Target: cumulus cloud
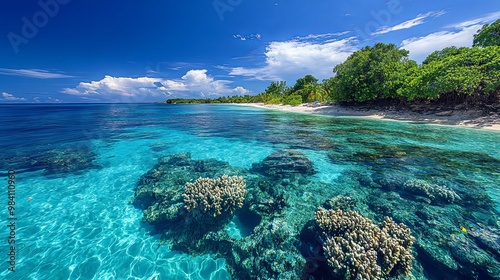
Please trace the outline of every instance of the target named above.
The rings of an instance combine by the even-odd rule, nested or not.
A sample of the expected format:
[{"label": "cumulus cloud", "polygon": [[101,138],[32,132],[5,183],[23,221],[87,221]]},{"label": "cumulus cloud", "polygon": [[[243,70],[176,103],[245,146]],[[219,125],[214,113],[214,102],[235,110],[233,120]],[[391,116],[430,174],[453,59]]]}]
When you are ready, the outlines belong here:
[{"label": "cumulus cloud", "polygon": [[249,93],[249,90],[248,90],[241,86],[238,86],[233,89],[234,91],[235,92],[239,94],[237,95],[244,95]]},{"label": "cumulus cloud", "polygon": [[248,91],[240,86],[233,88],[229,87],[230,81],[222,80],[217,80],[208,76],[206,68],[199,70],[191,70],[179,79],[172,80],[160,78],[144,77],[135,78],[127,77],[118,77],[106,76],[102,79],[98,81],[82,82],[76,87],[63,89],[63,93],[87,97],[93,97],[103,99],[113,99],[120,98],[123,100],[145,101],[153,98],[157,100],[162,97],[192,97],[217,96],[227,94],[239,94]]},{"label": "cumulus cloud", "polygon": [[372,35],[379,35],[399,30],[412,28],[412,27],[420,25],[424,23],[427,18],[435,18],[445,14],[446,12],[443,10],[439,11],[431,11],[427,13],[423,14],[419,14],[416,18],[412,19],[391,27],[387,26],[380,27],[376,32],[372,33]]},{"label": "cumulus cloud", "polygon": [[462,29],[458,31],[442,31],[434,33],[421,37],[412,38],[405,40],[401,43],[401,47],[410,51],[410,59],[416,60],[418,62],[422,62],[431,52],[453,46],[460,47],[472,47],[473,36],[482,25],[474,25]]},{"label": "cumulus cloud", "polygon": [[7,101],[26,101],[28,100],[24,98],[20,98],[16,97],[12,94],[10,94],[6,92],[2,92],[2,98],[0,100]]},{"label": "cumulus cloud", "polygon": [[243,76],[250,79],[261,80],[285,80],[291,77],[298,78],[307,74],[311,74],[321,79],[333,76],[332,70],[334,66],[342,62],[357,49],[354,38],[336,39],[331,38],[339,34],[331,33],[333,34],[321,34],[309,35],[305,37],[300,37],[287,41],[280,41],[272,42],[266,47],[265,56],[265,62],[263,66],[254,68],[236,67],[230,69],[229,74],[236,76]]},{"label": "cumulus cloud", "polygon": [[71,78],[74,76],[71,76],[59,73],[47,71],[48,70],[34,69],[16,69],[0,68],[0,74],[5,75],[14,76],[18,76],[34,78],[45,79],[66,78]]},{"label": "cumulus cloud", "polygon": [[420,37],[415,37],[404,40],[401,44],[401,47],[410,51],[410,58],[418,62],[422,62],[431,52],[453,46],[458,47],[471,47],[472,45],[474,35],[484,24],[492,21],[500,17],[500,12],[496,12],[479,18],[462,22],[445,27],[452,30],[441,31],[433,33]]},{"label": "cumulus cloud", "polygon": [[156,78],[142,77],[138,78],[120,77],[114,77],[106,75],[101,81],[81,82],[76,88],[64,88],[63,93],[78,95],[118,95],[128,97],[146,93],[147,94],[156,95],[160,92],[156,91],[159,87],[154,83],[161,82],[161,80]]}]

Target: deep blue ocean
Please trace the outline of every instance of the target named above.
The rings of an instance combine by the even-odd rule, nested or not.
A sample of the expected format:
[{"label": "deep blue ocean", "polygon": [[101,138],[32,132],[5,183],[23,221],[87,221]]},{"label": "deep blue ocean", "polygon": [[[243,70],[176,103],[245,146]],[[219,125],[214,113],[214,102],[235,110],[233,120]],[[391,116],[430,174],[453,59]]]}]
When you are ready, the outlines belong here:
[{"label": "deep blue ocean", "polygon": [[[279,149],[288,148],[302,152],[312,161],[317,173],[310,179],[344,191],[352,189],[352,193],[363,206],[371,187],[361,185],[342,185],[348,180],[338,180],[351,171],[368,175],[379,172],[397,172],[423,180],[443,181],[452,188],[464,192],[484,191],[491,206],[487,212],[472,209],[469,216],[451,220],[453,231],[460,235],[460,225],[466,228],[487,224],[491,230],[498,229],[500,204],[500,132],[485,130],[356,118],[321,116],[281,112],[241,106],[224,105],[87,104],[67,104],[63,105],[0,105],[0,136],[1,150],[0,175],[2,179],[0,212],[2,223],[6,225],[11,217],[8,208],[8,170],[15,170],[16,263],[14,272],[9,271],[9,228],[2,225],[0,247],[0,279],[231,279],[225,259],[210,255],[195,256],[170,250],[168,246],[161,245],[161,236],[142,221],[143,213],[130,203],[140,177],[154,166],[159,158],[188,151],[194,159],[215,159],[226,162],[235,167],[249,168]],[[366,214],[376,210],[367,201]],[[425,264],[419,269],[422,275],[427,275]],[[450,257],[459,259],[452,251]],[[405,216],[412,216],[412,209]],[[465,203],[459,207],[470,207]]]}]

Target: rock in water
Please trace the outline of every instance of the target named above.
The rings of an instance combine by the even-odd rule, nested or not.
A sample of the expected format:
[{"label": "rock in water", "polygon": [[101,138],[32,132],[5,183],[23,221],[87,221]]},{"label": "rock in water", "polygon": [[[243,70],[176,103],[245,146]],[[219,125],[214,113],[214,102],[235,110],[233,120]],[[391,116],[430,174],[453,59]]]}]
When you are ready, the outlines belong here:
[{"label": "rock in water", "polygon": [[258,172],[268,176],[272,176],[287,177],[293,174],[310,175],[315,173],[312,162],[302,153],[295,150],[287,149],[282,149],[273,153],[267,157],[260,163],[254,163],[252,166],[252,171]]},{"label": "rock in water", "polygon": [[500,230],[496,229],[488,228],[482,226],[477,229],[469,231],[469,235],[473,237],[483,248],[491,252],[500,257]]}]

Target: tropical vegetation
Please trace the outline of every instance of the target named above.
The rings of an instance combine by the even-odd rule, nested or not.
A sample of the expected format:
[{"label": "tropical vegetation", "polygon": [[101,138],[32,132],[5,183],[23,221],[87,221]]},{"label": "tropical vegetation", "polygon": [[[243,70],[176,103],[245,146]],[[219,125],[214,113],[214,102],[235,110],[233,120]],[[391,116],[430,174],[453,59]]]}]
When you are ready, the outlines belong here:
[{"label": "tropical vegetation", "polygon": [[405,104],[413,102],[478,105],[491,104],[500,104],[500,19],[491,24],[486,24],[475,34],[472,47],[449,47],[432,53],[419,65],[414,61],[409,59],[409,51],[399,48],[393,44],[377,43],[373,46],[367,46],[351,54],[344,62],[337,65],[333,68],[334,77],[320,81],[310,74],[298,79],[293,86],[287,87],[286,82],[280,81],[271,82],[264,92],[256,95],[233,96],[221,97],[214,99],[169,99],[165,103],[254,103],[298,105],[302,103],[331,101],[340,103],[391,102],[399,104]]}]

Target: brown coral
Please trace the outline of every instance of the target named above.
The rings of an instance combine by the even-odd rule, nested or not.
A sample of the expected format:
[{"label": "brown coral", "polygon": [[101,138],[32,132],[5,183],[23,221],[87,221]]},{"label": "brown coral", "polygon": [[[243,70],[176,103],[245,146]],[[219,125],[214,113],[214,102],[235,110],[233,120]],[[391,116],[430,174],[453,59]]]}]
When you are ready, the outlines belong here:
[{"label": "brown coral", "polygon": [[456,192],[449,188],[441,185],[431,184],[425,181],[417,179],[412,179],[414,180],[409,180],[405,182],[403,186],[405,189],[418,195],[428,197],[431,201],[436,202],[455,203],[453,202],[461,200],[461,198]]},{"label": "brown coral", "polygon": [[328,210],[319,208],[315,214],[315,219],[321,229],[326,240],[322,245],[329,264],[337,275],[349,279],[380,279],[389,275],[410,274],[412,258],[411,247],[414,241],[410,230],[403,224],[396,224],[391,218],[386,218],[378,227],[369,219],[362,216],[356,211]]},{"label": "brown coral", "polygon": [[185,190],[183,196],[186,210],[197,214],[198,212],[207,213],[215,217],[224,213],[232,214],[237,209],[242,207],[245,198],[246,190],[246,184],[243,177],[234,176],[230,177],[225,175],[215,180],[208,178],[199,178],[193,183],[186,183]]}]

